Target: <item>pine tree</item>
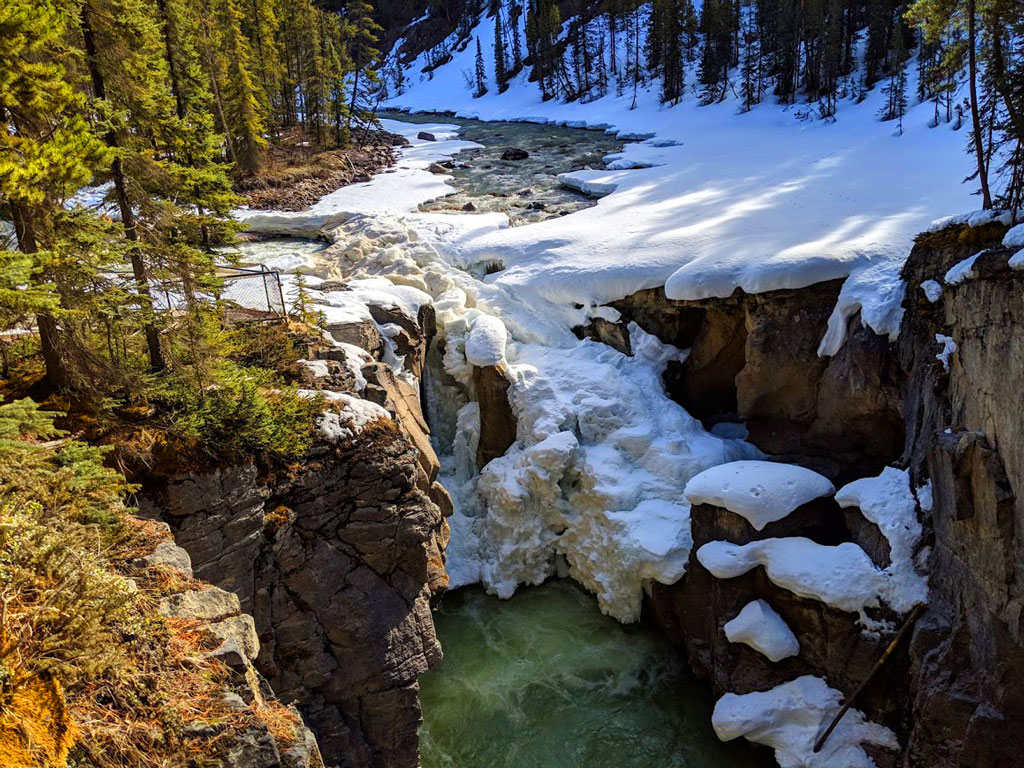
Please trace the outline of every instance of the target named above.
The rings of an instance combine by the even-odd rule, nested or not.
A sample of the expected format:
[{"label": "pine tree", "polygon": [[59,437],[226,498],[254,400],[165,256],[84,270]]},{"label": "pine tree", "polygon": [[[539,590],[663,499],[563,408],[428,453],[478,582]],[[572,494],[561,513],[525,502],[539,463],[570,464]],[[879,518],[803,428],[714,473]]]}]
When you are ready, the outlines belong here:
[{"label": "pine tree", "polygon": [[[94,136],[85,116],[85,98],[74,86],[75,78],[64,42],[77,26],[77,18],[69,16],[67,6],[35,0],[12,0],[0,7],[0,110],[5,128],[0,133],[0,205],[7,209],[13,221],[19,250],[29,257],[4,256],[5,266],[33,274],[46,264],[42,260],[55,241],[55,223],[64,199],[92,178],[93,171],[109,159],[105,145]],[[38,312],[37,321],[48,381],[56,388],[70,385],[69,371],[62,355],[62,330],[52,302],[35,291],[30,309]],[[6,279],[17,279],[13,270]]]},{"label": "pine tree", "polygon": [[372,116],[367,104],[369,89],[379,80],[375,67],[380,52],[376,47],[377,36],[382,30],[373,18],[373,6],[366,0],[350,0],[345,9],[345,18],[348,30],[348,59],[351,63],[353,79],[347,120],[350,129],[353,118],[366,124]]},{"label": "pine tree", "polygon": [[476,38],[476,48],[474,74],[474,81],[475,87],[474,94],[474,98],[479,98],[487,93],[486,74],[483,55],[479,38]]},{"label": "pine tree", "polygon": [[898,20],[893,31],[893,49],[890,53],[891,68],[892,72],[883,92],[886,97],[886,103],[881,112],[882,121],[897,120],[897,131],[900,136],[903,132],[903,118],[906,112],[907,100],[906,86],[907,82],[906,71],[906,64],[908,57],[905,43],[904,30],[901,22]]},{"label": "pine tree", "polygon": [[509,85],[508,79],[505,50],[504,29],[503,31],[501,6],[499,2],[495,11],[494,65],[495,71],[495,84],[499,94],[506,91]]}]

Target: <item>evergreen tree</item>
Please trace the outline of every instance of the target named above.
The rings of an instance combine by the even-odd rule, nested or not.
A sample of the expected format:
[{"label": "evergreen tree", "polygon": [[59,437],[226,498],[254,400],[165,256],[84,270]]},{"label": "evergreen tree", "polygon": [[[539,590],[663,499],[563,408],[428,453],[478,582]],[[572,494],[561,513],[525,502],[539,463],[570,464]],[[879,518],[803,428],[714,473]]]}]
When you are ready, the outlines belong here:
[{"label": "evergreen tree", "polygon": [[352,80],[349,110],[347,118],[350,129],[352,120],[356,119],[365,124],[370,120],[372,114],[368,104],[368,95],[372,87],[379,81],[375,68],[379,55],[376,42],[381,29],[373,17],[373,6],[366,0],[349,0],[344,12],[348,30],[348,59],[351,63],[352,71]]},{"label": "evergreen tree", "polygon": [[474,98],[479,98],[487,93],[486,77],[486,73],[481,46],[479,38],[476,38],[476,48],[474,74],[474,81],[475,87],[474,94]]},{"label": "evergreen tree", "polygon": [[886,98],[886,103],[881,112],[882,121],[897,120],[897,131],[901,136],[903,132],[903,118],[906,112],[907,100],[906,86],[907,82],[906,71],[906,64],[908,55],[904,41],[904,32],[901,21],[897,21],[893,34],[893,49],[890,53],[890,57],[892,73],[887,84],[882,90]]},{"label": "evergreen tree", "polygon": [[[94,136],[85,116],[85,95],[76,87],[65,42],[79,22],[68,14],[68,6],[34,0],[12,0],[0,7],[0,110],[5,126],[0,133],[0,202],[13,220],[19,249],[27,258],[5,255],[5,266],[17,268],[19,274],[35,275],[41,268],[45,276],[49,250],[56,243],[55,224],[65,198],[92,178],[93,170],[102,165],[110,155],[104,145]],[[61,329],[53,302],[34,292],[34,299],[26,309],[38,310],[38,325],[47,378],[53,387],[65,387],[71,382],[62,352]]]},{"label": "evergreen tree", "polygon": [[495,74],[495,84],[499,94],[506,91],[509,85],[508,80],[505,49],[505,43],[501,7],[500,2],[495,10],[494,66]]}]

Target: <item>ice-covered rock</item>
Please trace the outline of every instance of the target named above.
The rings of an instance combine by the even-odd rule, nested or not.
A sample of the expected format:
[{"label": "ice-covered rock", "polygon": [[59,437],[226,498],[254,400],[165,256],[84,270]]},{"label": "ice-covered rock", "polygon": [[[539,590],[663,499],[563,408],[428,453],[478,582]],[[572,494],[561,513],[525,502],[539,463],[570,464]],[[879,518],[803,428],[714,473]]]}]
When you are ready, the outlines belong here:
[{"label": "ice-covered rock", "polygon": [[735,618],[726,623],[723,628],[727,639],[731,642],[745,644],[761,653],[771,661],[776,662],[799,654],[799,642],[785,620],[765,601],[758,599],[746,604]]},{"label": "ice-covered rock", "polygon": [[819,497],[832,495],[836,489],[827,478],[811,470],[794,465],[754,460],[745,460],[713,467],[690,479],[685,488],[685,495],[690,504],[709,504],[722,507],[742,516],[758,531],[771,522],[784,518],[800,506]]}]

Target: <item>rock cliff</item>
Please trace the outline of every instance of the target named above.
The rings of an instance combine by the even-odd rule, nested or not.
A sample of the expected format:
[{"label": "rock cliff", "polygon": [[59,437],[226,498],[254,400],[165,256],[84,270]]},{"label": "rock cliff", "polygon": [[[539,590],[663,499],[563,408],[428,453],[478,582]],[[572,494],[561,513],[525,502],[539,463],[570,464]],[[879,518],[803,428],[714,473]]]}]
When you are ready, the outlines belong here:
[{"label": "rock cliff", "polygon": [[327,345],[308,363],[309,385],[332,397],[356,397],[383,417],[318,442],[298,467],[267,467],[259,460],[200,474],[184,475],[145,490],[141,506],[146,514],[168,520],[179,545],[189,552],[196,575],[228,591],[253,618],[260,651],[254,662],[281,700],[297,705],[314,732],[326,763],[344,768],[414,768],[417,764],[418,676],[441,658],[429,605],[448,586],[443,554],[452,502],[435,479],[439,468],[410,372],[419,373],[434,328],[428,306],[417,322],[381,307],[372,308],[380,322],[391,321],[391,346],[400,348],[406,367],[398,372],[380,360],[386,350],[374,321],[344,324],[328,329],[338,342],[360,342],[369,353],[361,358],[346,344]]},{"label": "rock cliff", "polygon": [[[869,749],[877,766],[1017,766],[1024,742],[1024,695],[1021,593],[1024,456],[1021,389],[1024,373],[1024,273],[1007,266],[1012,250],[998,246],[1006,227],[992,225],[982,228],[956,226],[920,237],[905,266],[905,314],[898,343],[879,337],[852,317],[846,346],[833,358],[817,358],[816,349],[841,286],[829,282],[802,289],[695,302],[668,301],[661,290],[642,291],[614,304],[625,316],[669,343],[692,350],[687,360],[666,372],[666,385],[672,396],[709,425],[742,420],[749,431],[749,440],[771,456],[820,471],[839,485],[891,465],[909,469],[913,487],[921,487],[919,514],[925,534],[917,559],[929,573],[928,605],[905,640],[857,700],[857,707],[898,734],[901,750]],[[824,544],[857,542],[880,569],[889,566],[889,542],[855,509],[840,510],[833,499],[817,499],[758,532],[730,510],[704,503],[692,509],[694,547],[686,577],[672,586],[652,585],[645,612],[685,649],[696,672],[710,681],[714,693],[762,691],[805,674],[821,676],[847,696],[865,679],[903,618],[887,611],[877,615],[890,626],[868,633],[855,623],[856,616],[778,587],[760,566],[735,579],[716,579],[695,557],[702,544],[719,539],[736,543],[797,535]],[[727,641],[723,626],[754,598],[766,601],[796,633],[800,654],[774,663],[748,646]],[[930,279],[940,284],[949,268],[980,251],[967,280],[945,285],[936,301],[920,285]],[[612,336],[613,330],[589,328],[589,335]]]}]

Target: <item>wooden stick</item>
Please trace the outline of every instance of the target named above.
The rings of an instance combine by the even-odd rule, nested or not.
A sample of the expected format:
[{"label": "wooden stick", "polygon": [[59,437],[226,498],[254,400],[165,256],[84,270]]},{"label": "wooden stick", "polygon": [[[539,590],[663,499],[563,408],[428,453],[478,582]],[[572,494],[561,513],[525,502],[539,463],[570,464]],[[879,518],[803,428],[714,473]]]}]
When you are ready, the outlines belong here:
[{"label": "wooden stick", "polygon": [[926,605],[919,602],[912,610],[896,635],[890,643],[864,680],[842,706],[826,730],[818,739],[813,747],[813,752],[818,753],[841,720],[870,681],[891,655],[906,632],[913,624]]}]

